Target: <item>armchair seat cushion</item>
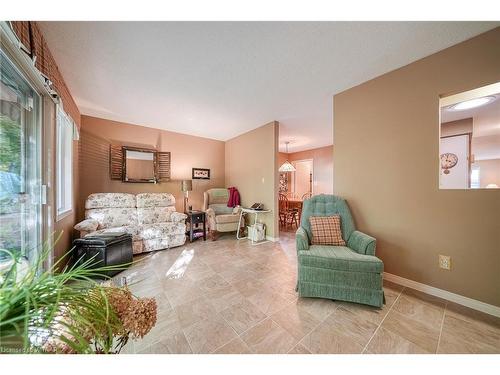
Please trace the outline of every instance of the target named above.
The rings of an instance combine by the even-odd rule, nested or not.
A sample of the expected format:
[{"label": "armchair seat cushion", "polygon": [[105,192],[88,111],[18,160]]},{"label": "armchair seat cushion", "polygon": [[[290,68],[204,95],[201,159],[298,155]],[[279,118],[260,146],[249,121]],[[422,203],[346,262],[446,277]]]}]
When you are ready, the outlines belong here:
[{"label": "armchair seat cushion", "polygon": [[224,204],[217,203],[219,204],[211,204],[207,207],[213,209],[216,215],[232,214],[233,210],[233,208],[227,206],[227,203],[222,203]]},{"label": "armchair seat cushion", "polygon": [[355,272],[376,273],[383,273],[383,262],[378,258],[374,256],[360,254],[345,246],[310,245],[309,250],[298,250],[299,261],[302,266],[335,270]]},{"label": "armchair seat cushion", "polygon": [[171,235],[181,235],[185,236],[186,226],[184,222],[168,222],[164,223],[147,224],[139,226],[138,230],[138,234],[141,239],[146,240],[160,238],[166,238]]},{"label": "armchair seat cushion", "polygon": [[239,220],[239,215],[237,214],[223,214],[221,215],[217,215],[215,218],[216,223],[219,224],[237,223]]}]

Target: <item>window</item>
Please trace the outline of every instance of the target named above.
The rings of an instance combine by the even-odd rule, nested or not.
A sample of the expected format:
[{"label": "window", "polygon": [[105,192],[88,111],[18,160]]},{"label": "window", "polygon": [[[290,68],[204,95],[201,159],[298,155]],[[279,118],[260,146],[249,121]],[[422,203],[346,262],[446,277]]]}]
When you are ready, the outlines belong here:
[{"label": "window", "polygon": [[477,189],[480,188],[480,167],[478,166],[473,166],[471,172],[471,177],[470,182],[471,186],[469,187]]},{"label": "window", "polygon": [[73,122],[69,116],[62,110],[61,106],[57,105],[56,128],[56,180],[57,178],[56,187],[57,219],[59,220],[68,214],[72,209],[73,189],[72,182],[73,126]]}]

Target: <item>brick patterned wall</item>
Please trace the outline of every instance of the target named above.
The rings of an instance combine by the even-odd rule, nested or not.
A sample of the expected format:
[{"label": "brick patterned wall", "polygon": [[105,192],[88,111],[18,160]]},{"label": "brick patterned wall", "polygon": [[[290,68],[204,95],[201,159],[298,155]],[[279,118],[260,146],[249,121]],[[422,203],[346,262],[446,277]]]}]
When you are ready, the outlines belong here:
[{"label": "brick patterned wall", "polygon": [[[46,42],[35,21],[12,21],[11,23],[14,31],[26,48],[29,50],[32,45],[34,55],[36,55],[36,67],[52,81],[54,88],[62,99],[65,112],[67,112],[80,128],[80,112],[59,70],[56,62],[52,55]],[[30,43],[30,36],[29,27],[31,23],[31,27],[32,43]]]}]

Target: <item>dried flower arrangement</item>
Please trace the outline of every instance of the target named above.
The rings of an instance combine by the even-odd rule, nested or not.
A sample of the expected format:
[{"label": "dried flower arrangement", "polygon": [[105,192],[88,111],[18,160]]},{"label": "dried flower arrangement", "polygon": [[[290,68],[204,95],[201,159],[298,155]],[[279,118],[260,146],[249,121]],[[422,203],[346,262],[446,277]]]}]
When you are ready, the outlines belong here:
[{"label": "dried flower arrangement", "polygon": [[0,249],[10,257],[11,265],[0,274],[0,352],[21,353],[119,353],[130,339],[142,339],[156,323],[157,305],[154,298],[136,298],[126,286],[122,287],[116,286],[109,282],[101,283],[92,278],[97,275],[101,276],[105,271],[120,268],[116,266],[90,269],[91,260],[72,267],[67,266],[58,272],[62,259],[47,271],[39,272],[44,261],[50,252],[45,249],[35,264],[28,265],[17,255]]}]

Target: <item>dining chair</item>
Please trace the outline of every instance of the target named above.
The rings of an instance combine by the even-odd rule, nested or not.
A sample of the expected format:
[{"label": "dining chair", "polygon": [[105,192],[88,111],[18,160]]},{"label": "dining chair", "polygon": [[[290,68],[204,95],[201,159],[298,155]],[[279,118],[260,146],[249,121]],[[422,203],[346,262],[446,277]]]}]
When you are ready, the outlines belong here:
[{"label": "dining chair", "polygon": [[299,210],[296,208],[290,208],[288,199],[286,195],[279,193],[279,217],[280,225],[282,225],[286,228],[289,224],[292,228],[294,223],[298,228],[298,220]]}]

